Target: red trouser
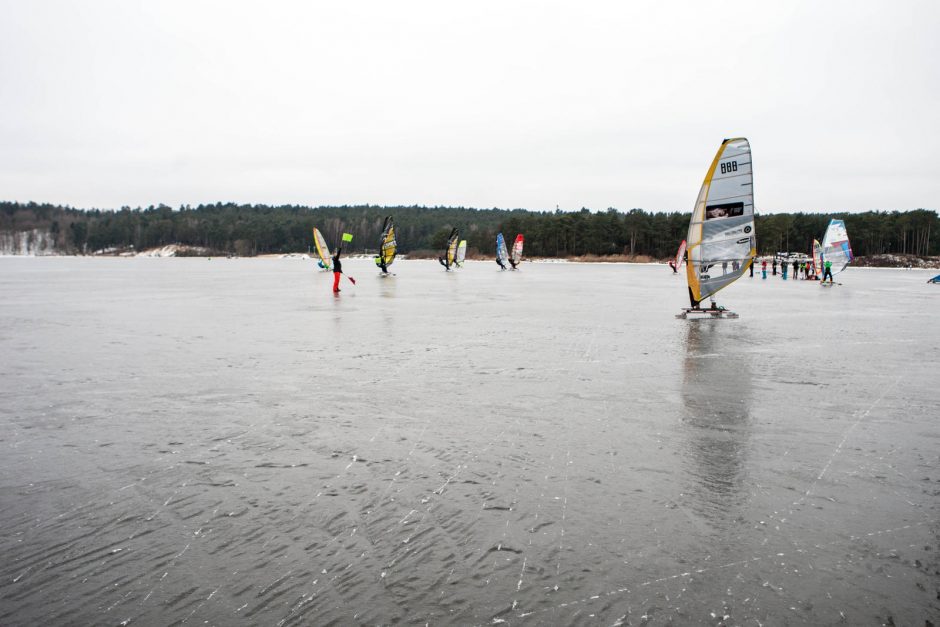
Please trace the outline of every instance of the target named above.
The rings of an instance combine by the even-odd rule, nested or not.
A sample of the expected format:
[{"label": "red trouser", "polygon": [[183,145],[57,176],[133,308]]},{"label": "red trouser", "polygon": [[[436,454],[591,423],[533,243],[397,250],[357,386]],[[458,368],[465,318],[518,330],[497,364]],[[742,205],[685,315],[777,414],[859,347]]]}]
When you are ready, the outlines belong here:
[{"label": "red trouser", "polygon": [[341,274],[340,272],[334,272],[334,278],[333,291],[335,292],[339,291],[339,285]]}]

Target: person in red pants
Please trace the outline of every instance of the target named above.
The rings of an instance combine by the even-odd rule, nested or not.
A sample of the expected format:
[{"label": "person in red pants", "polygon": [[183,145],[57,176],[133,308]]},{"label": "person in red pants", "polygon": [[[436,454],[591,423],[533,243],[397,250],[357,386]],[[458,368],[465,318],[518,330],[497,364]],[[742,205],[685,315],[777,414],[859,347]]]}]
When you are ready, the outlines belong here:
[{"label": "person in red pants", "polygon": [[334,274],[333,292],[337,293],[341,291],[339,287],[340,280],[342,273],[342,265],[340,260],[341,248],[340,246],[332,257],[332,263]]}]

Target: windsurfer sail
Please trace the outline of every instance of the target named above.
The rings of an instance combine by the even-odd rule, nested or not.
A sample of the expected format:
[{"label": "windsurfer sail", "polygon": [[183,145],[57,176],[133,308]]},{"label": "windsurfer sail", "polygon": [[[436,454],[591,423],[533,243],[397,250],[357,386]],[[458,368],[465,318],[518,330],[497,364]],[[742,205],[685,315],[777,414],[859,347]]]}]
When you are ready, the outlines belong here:
[{"label": "windsurfer sail", "polygon": [[384,223],[379,246],[380,247],[379,254],[374,260],[377,266],[382,270],[383,274],[388,274],[388,266],[393,263],[397,252],[397,246],[394,223],[391,216],[387,216]]},{"label": "windsurfer sail", "polygon": [[458,245],[455,256],[454,260],[454,264],[458,267],[462,267],[466,256],[467,242],[466,240],[461,240]]},{"label": "windsurfer sail", "polygon": [[331,271],[331,254],[324,237],[320,231],[315,226],[313,229],[313,236],[316,249],[319,257],[318,266],[327,271]]},{"label": "windsurfer sail", "polygon": [[747,138],[724,139],[709,168],[692,212],[687,239],[686,268],[691,309],[686,311],[701,311],[699,304],[708,297],[713,302],[710,311],[725,311],[714,303],[714,294],[742,276],[756,255],[753,197],[753,185],[750,148]]},{"label": "windsurfer sail", "polygon": [[524,240],[524,236],[518,233],[513,245],[509,260],[513,270],[516,270],[522,259]]},{"label": "windsurfer sail", "polygon": [[814,239],[812,247],[812,263],[814,267],[814,274],[818,277],[820,272],[823,268],[821,257],[821,245],[818,240]]},{"label": "windsurfer sail", "polygon": [[842,272],[854,258],[844,222],[841,220],[831,219],[822,242],[820,255],[823,266],[829,261],[832,276]]},{"label": "windsurfer sail", "polygon": [[450,271],[451,267],[454,263],[459,240],[458,228],[453,228],[450,235],[443,255],[439,257],[439,261],[445,268],[445,270]]},{"label": "windsurfer sail", "polygon": [[496,261],[502,270],[506,270],[506,264],[509,259],[508,251],[506,245],[505,240],[502,233],[498,233],[496,241]]},{"label": "windsurfer sail", "polygon": [[680,243],[674,262],[673,260],[669,264],[675,274],[677,273],[684,259],[687,243],[685,239]]}]

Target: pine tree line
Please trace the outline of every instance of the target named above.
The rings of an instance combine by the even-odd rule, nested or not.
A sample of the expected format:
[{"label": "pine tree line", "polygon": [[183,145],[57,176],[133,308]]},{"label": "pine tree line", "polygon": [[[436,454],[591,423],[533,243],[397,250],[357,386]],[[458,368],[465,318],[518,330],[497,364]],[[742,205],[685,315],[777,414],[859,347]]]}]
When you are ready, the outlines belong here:
[{"label": "pine tree line", "polygon": [[[173,209],[164,205],[116,210],[83,210],[49,204],[0,202],[0,233],[35,230],[49,232],[58,251],[65,253],[87,253],[107,249],[146,249],[176,244],[203,248],[214,253],[255,254],[306,252],[312,247],[312,227],[317,226],[334,246],[345,231],[355,237],[346,252],[375,251],[385,215],[395,217],[400,253],[441,249],[451,228],[457,227],[471,248],[487,254],[495,247],[495,235],[502,231],[509,241],[518,233],[525,233],[527,256],[552,257],[591,255],[647,255],[659,259],[671,257],[688,230],[688,212],[615,211],[537,212],[518,209],[476,209],[460,207],[348,206],[326,207],[247,205],[221,203]],[[835,214],[783,213],[756,216],[759,254],[787,251],[809,252],[813,239],[821,239],[831,217],[844,219],[856,256],[890,253],[903,253],[934,256],[940,254],[937,235],[940,219],[935,211],[920,209],[906,212],[886,211]]]}]

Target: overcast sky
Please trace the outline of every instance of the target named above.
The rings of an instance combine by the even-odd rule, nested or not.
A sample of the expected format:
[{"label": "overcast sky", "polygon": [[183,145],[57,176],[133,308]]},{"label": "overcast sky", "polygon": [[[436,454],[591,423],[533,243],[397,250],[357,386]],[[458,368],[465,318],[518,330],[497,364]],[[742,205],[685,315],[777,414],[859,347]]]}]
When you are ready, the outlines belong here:
[{"label": "overcast sky", "polygon": [[919,1],[632,2],[390,1],[277,2],[0,0],[0,199],[107,208],[165,203],[174,206],[221,201],[275,204],[407,204],[518,208],[690,210],[708,166],[723,137],[746,136],[752,143],[756,205],[759,212],[940,209],[940,1]]}]

